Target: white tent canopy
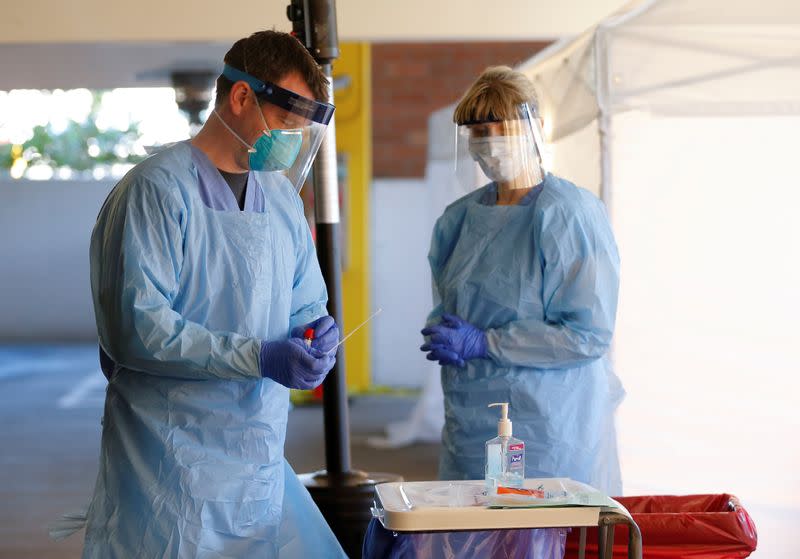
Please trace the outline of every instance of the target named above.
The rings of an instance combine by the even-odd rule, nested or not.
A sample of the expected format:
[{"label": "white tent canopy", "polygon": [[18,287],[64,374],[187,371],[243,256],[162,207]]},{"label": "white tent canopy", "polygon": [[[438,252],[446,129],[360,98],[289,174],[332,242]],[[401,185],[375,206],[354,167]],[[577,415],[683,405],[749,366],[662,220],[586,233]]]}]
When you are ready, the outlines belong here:
[{"label": "white tent canopy", "polygon": [[605,139],[613,135],[610,125],[612,117],[630,111],[644,111],[658,115],[687,116],[751,116],[800,114],[800,4],[776,0],[758,3],[685,0],[673,0],[633,4],[574,39],[559,43],[523,64],[519,69],[533,78],[539,91],[541,107],[554,149],[553,170],[574,166],[570,160],[563,162],[558,158],[559,144],[565,143],[568,150],[573,151],[575,139],[583,130],[589,142],[586,148],[595,152],[599,166],[583,185],[601,192],[606,200],[611,191],[610,146],[602,146]]},{"label": "white tent canopy", "polygon": [[[574,166],[558,158],[559,145],[582,136],[593,140],[598,164],[607,119],[627,111],[644,110],[654,114],[679,116],[731,116],[800,115],[800,3],[770,0],[756,4],[715,0],[670,0],[664,1],[635,2],[576,37],[556,43],[518,67],[535,81],[547,132],[554,150],[552,167],[555,172]],[[450,125],[453,108],[449,106],[431,115],[429,161],[449,162],[453,158]],[[583,186],[597,192],[602,190],[602,169],[597,167],[591,180],[580,181]],[[584,169],[571,169],[582,175],[590,173]]]},{"label": "white tent canopy", "polygon": [[[546,134],[550,139],[549,169],[600,195],[609,207],[622,258],[622,279],[614,352],[615,366],[629,394],[618,416],[625,494],[733,492],[760,513],[754,516],[759,527],[772,526],[774,533],[760,532],[763,557],[792,556],[777,542],[791,533],[791,523],[800,519],[799,445],[800,415],[796,401],[800,386],[800,329],[796,326],[800,311],[800,169],[796,162],[797,132],[800,128],[800,3],[787,1],[725,2],[718,0],[664,0],[633,4],[573,39],[557,43],[519,66],[537,85]],[[453,133],[452,105],[431,115],[427,181],[439,207],[459,194],[452,179]]]}]

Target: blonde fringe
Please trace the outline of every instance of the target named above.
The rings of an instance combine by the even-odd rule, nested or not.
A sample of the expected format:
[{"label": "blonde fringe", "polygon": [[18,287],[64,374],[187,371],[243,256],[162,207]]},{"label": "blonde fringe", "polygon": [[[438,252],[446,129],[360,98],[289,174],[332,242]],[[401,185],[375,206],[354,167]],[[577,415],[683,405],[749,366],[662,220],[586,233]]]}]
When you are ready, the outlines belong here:
[{"label": "blonde fringe", "polygon": [[514,119],[518,117],[517,109],[523,102],[538,106],[538,101],[534,85],[526,75],[507,66],[493,66],[485,69],[464,95],[455,109],[453,119],[456,124],[462,124],[466,122],[492,119],[499,120]]}]

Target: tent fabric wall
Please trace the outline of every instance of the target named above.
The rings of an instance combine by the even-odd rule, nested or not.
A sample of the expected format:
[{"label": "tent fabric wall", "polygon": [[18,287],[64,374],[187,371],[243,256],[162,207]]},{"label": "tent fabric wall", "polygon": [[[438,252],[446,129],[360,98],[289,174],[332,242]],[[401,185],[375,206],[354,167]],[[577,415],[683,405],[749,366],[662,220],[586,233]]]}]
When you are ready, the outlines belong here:
[{"label": "tent fabric wall", "polygon": [[[779,510],[797,520],[800,513],[791,496],[800,494],[796,471],[800,464],[796,445],[774,444],[792,438],[800,426],[800,417],[792,397],[800,387],[794,350],[800,342],[795,322],[800,310],[800,268],[793,246],[800,238],[800,227],[792,217],[800,210],[800,196],[794,186],[800,177],[793,153],[800,112],[800,5],[770,0],[757,5],[706,0],[664,0],[642,4],[597,25],[590,34],[550,52],[549,57],[535,57],[521,67],[545,92],[544,101],[572,80],[554,73],[553,67],[573,67],[572,53],[581,52],[582,65],[571,69],[581,94],[592,91],[595,98],[582,108],[550,101],[556,173],[593,186],[585,171],[600,162],[600,190],[609,207],[622,258],[621,290],[614,350],[615,366],[629,394],[619,416],[620,450],[626,494],[644,494],[732,491],[763,513],[761,549],[769,557],[789,557],[792,552],[771,524],[770,511]],[[596,126],[569,158],[577,134],[566,124],[596,112]],[[769,475],[758,475],[769,462]]]}]

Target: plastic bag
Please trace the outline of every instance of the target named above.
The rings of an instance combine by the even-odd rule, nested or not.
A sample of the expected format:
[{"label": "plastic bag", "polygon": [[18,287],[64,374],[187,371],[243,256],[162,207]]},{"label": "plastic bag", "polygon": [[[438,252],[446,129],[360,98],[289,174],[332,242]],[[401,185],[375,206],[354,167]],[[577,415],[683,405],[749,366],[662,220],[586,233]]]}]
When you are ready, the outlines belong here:
[{"label": "plastic bag", "polygon": [[559,528],[440,532],[392,532],[385,529],[377,519],[373,519],[368,528],[363,547],[362,559],[459,559],[463,558],[486,559],[504,559],[512,557],[516,559],[563,559],[568,529]]},{"label": "plastic bag", "polygon": [[[735,559],[747,557],[756,549],[757,537],[755,525],[736,497],[728,494],[708,495],[615,497],[617,501],[627,508],[641,531],[643,547],[643,559],[676,559],[690,557],[694,559]],[[627,558],[628,529],[621,525],[615,528],[613,559]],[[588,529],[586,553],[586,559],[597,558],[597,529]],[[566,557],[577,558],[579,530],[575,530],[569,537]]]}]

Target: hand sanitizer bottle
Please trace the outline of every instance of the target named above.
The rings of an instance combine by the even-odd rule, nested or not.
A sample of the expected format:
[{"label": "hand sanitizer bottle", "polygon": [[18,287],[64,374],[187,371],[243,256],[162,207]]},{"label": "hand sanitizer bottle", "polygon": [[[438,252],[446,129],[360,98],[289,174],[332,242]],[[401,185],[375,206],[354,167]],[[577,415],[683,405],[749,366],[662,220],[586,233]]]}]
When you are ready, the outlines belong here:
[{"label": "hand sanitizer bottle", "polygon": [[486,456],[485,479],[487,494],[491,495],[496,493],[498,485],[521,488],[525,478],[524,455],[524,442],[512,436],[512,423],[508,418],[508,402],[490,404],[488,407],[501,406],[501,417],[498,423],[498,436],[486,442]]}]

